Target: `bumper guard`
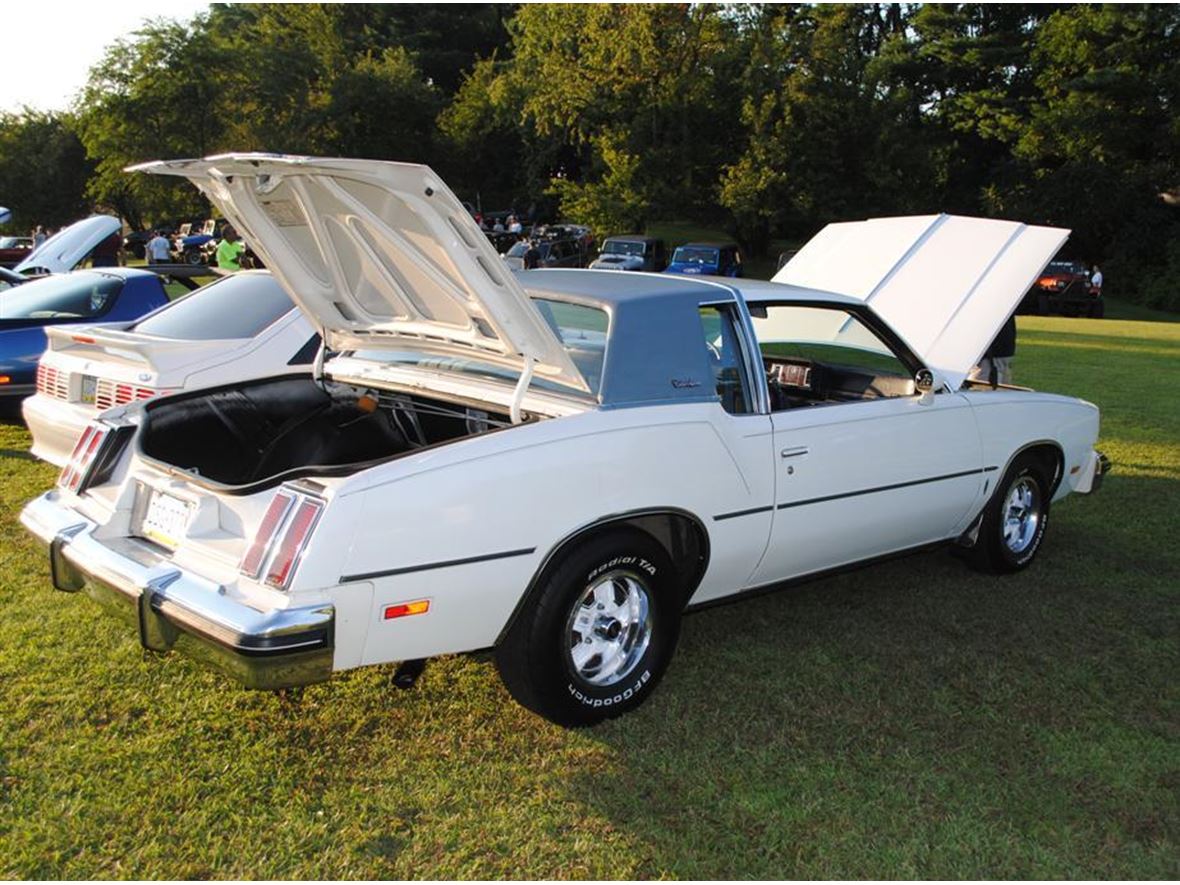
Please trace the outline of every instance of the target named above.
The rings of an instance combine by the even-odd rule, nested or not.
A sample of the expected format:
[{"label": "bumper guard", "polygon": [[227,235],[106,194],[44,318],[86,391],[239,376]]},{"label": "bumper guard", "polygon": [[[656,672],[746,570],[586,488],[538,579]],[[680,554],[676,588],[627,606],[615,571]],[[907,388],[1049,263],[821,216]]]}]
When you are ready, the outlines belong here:
[{"label": "bumper guard", "polygon": [[209,663],[252,689],[282,689],[328,680],[332,671],[335,612],[331,604],[283,609],[258,610],[228,596],[223,586],[175,567],[157,548],[130,538],[95,539],[96,524],[61,503],[56,489],[31,501],[21,513],[20,522],[49,548],[51,574],[55,588],[69,593],[81,590],[137,627],[142,647],[161,653],[176,650]]}]

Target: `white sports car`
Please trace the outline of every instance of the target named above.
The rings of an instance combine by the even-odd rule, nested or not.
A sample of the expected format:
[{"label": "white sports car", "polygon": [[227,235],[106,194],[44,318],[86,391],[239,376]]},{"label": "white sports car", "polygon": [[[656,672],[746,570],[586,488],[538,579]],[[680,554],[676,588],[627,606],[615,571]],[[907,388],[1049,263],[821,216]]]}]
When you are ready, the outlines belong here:
[{"label": "white sports car", "polygon": [[160,395],[288,372],[309,372],[320,342],[313,327],[268,272],[258,271],[235,274],[211,283],[132,322],[87,326],[47,327],[48,347],[36,369],[36,393],[23,401],[22,411],[33,437],[32,454],[62,467],[88,424],[103,409]]},{"label": "white sports car", "polygon": [[165,397],[107,411],[85,431],[55,489],[26,505],[21,522],[48,545],[54,586],[87,593],[129,615],[145,648],[198,653],[256,689],[298,686],[359,666],[402,661],[406,677],[427,656],[493,648],[504,682],[520,703],[561,724],[587,724],[630,710],[648,698],[670,662],[684,609],[905,550],[959,543],[979,566],[1001,573],[1027,567],[1042,544],[1051,502],[1096,488],[1108,464],[1095,450],[1098,409],[1074,398],[965,382],[967,374],[1067,232],[1009,222],[938,216],[829,225],[772,282],[584,271],[507,272],[460,202],[429,168],[395,163],[246,154],[150,164],[145,171],[190,177],[250,241],[337,355],[306,378],[281,377]]}]

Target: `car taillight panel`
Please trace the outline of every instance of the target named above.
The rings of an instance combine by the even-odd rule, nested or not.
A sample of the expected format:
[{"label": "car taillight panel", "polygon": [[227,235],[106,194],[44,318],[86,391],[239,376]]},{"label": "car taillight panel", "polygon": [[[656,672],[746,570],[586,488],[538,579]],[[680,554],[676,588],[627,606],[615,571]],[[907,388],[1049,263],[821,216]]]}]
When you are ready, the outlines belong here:
[{"label": "car taillight panel", "polygon": [[288,489],[280,489],[272,500],[255,535],[240,564],[241,573],[252,580],[262,577],[265,584],[283,590],[288,587],[325,506],[322,500]]},{"label": "car taillight panel", "polygon": [[89,473],[101,448],[109,433],[110,428],[100,423],[91,423],[85,430],[75,446],[68,462],[59,476],[58,485],[72,492],[81,493],[85,488]]}]

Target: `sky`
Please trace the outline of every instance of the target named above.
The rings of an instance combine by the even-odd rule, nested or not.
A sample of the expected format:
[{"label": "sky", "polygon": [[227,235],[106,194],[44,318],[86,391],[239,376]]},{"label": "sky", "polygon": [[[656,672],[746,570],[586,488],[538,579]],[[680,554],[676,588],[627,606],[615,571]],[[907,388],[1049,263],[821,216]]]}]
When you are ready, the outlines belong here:
[{"label": "sky", "polygon": [[101,59],[106,47],[119,37],[129,36],[147,19],[163,17],[185,21],[208,6],[207,0],[169,0],[162,4],[108,0],[104,2],[60,2],[56,0],[17,0],[5,4],[1,14],[5,36],[0,46],[0,112],[17,112],[25,105],[41,111],[64,110],[85,84],[90,67]]}]

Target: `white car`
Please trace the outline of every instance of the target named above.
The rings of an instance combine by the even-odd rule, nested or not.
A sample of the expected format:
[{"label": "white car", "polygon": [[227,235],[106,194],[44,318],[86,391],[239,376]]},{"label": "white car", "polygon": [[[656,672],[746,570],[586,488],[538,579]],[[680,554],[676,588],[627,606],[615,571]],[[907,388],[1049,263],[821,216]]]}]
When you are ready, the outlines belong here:
[{"label": "white car", "polygon": [[684,609],[909,549],[957,543],[981,566],[1001,573],[1026,567],[1042,544],[1051,501],[1096,488],[1108,464],[1095,449],[1099,411],[1077,398],[965,382],[966,375],[1067,232],[1009,222],[937,216],[830,225],[784,269],[785,283],[571,270],[508,274],[462,205],[429,168],[395,163],[244,154],[146,165],[146,172],[187,176],[242,231],[337,354],[308,378],[271,378],[108,410],[85,432],[55,489],[27,504],[21,522],[49,547],[53,584],[64,591],[80,590],[131,613],[144,648],[190,650],[258,689],[303,685],[346,669],[493,647],[502,679],[519,702],[556,722],[579,726],[628,711],[648,698],[670,662]]},{"label": "white car", "polygon": [[165,394],[288,372],[308,372],[318,349],[319,336],[277,282],[264,270],[225,277],[167,304],[140,319],[125,323],[47,327],[48,346],[36,369],[36,393],[22,402],[23,416],[33,436],[32,454],[62,467],[88,424],[104,409]]}]

